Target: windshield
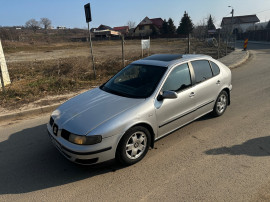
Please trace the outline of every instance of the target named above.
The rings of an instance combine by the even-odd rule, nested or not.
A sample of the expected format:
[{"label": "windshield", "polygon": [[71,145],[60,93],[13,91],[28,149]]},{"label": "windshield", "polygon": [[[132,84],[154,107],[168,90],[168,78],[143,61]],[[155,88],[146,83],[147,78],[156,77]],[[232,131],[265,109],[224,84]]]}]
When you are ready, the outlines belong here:
[{"label": "windshield", "polygon": [[146,98],[150,96],[154,91],[160,80],[164,74],[167,68],[165,67],[154,66],[146,65],[132,64],[134,65],[129,65],[122,70],[118,73],[106,83],[101,86],[100,88],[105,91],[118,95],[127,97],[138,98]]}]

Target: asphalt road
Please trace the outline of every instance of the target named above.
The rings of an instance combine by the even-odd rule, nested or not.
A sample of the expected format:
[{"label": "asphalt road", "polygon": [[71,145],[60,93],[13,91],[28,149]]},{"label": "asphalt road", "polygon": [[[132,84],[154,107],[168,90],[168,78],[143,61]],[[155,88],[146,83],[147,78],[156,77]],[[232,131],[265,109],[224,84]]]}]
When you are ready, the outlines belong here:
[{"label": "asphalt road", "polygon": [[170,135],[156,142],[155,149],[150,150],[145,158],[137,164],[129,167],[122,167],[112,162],[94,166],[79,166],[69,162],[53,147],[46,133],[46,124],[49,116],[44,116],[2,124],[0,128],[0,201],[61,201],[65,200],[74,201],[181,201],[253,201],[270,200],[270,68],[270,45],[249,45],[249,49],[254,49],[251,53],[251,57],[246,63],[232,71],[233,81],[232,103],[223,116],[218,118],[213,118],[208,115],[192,123]]}]

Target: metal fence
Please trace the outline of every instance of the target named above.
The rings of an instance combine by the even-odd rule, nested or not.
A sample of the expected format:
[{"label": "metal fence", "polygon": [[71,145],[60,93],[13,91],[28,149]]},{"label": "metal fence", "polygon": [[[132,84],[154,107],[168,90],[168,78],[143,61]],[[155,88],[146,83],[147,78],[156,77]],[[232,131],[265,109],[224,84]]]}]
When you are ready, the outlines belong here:
[{"label": "metal fence", "polygon": [[252,41],[270,41],[270,30],[266,29],[267,30],[258,30],[250,31],[243,33],[238,33],[237,36],[237,40],[243,40],[248,39]]}]

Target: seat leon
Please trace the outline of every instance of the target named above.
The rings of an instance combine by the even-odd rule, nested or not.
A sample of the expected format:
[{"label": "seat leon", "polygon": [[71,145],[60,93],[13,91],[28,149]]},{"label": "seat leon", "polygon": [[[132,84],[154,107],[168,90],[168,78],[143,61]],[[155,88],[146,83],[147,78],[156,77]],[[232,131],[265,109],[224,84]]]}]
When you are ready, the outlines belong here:
[{"label": "seat leon", "polygon": [[70,161],[80,164],[93,164],[115,159],[125,165],[131,165],[143,159],[149,148],[154,146],[155,141],[189,123],[210,112],[215,116],[221,116],[230,104],[230,91],[232,90],[230,69],[223,64],[209,56],[200,55],[156,54],[131,63],[101,86],[85,92],[69,100],[60,106],[53,112],[47,125],[49,135],[56,148]]}]

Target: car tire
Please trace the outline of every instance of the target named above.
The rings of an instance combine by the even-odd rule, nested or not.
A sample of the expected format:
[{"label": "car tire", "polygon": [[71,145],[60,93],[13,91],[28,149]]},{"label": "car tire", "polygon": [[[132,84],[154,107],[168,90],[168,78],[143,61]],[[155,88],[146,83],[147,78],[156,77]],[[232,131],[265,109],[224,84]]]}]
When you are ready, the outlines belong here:
[{"label": "car tire", "polygon": [[223,90],[219,95],[216,101],[212,114],[217,117],[223,115],[228,105],[228,94],[227,92]]},{"label": "car tire", "polygon": [[148,151],[150,144],[151,139],[149,131],[144,127],[140,126],[135,126],[128,130],[124,135],[120,141],[117,148],[116,155],[116,160],[122,164],[123,165],[128,166],[136,163],[143,159],[146,154]]}]

